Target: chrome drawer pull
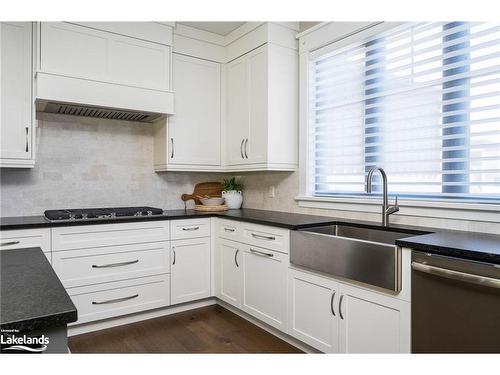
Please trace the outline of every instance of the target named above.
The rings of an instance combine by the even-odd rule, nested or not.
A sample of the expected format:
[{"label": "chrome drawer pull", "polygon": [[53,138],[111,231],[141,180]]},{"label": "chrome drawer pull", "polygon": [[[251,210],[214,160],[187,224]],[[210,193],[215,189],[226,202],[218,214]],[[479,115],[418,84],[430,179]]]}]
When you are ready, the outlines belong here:
[{"label": "chrome drawer pull", "polygon": [[103,301],[95,302],[97,301],[92,301],[92,304],[95,305],[108,304],[112,303],[116,303],[125,301],[136,298],[140,295],[138,294],[136,294],[131,296],[114,299]]},{"label": "chrome drawer pull", "polygon": [[411,266],[413,270],[437,276],[464,282],[488,287],[496,288],[500,288],[500,279],[477,275],[448,269],[446,269],[417,262],[412,262]]},{"label": "chrome drawer pull", "polygon": [[194,231],[199,229],[200,228],[198,225],[197,227],[193,227],[189,228],[183,227],[182,230],[185,231]]},{"label": "chrome drawer pull", "polygon": [[268,257],[272,257],[275,255],[271,253],[267,253],[250,248],[250,251],[255,254],[258,255]]},{"label": "chrome drawer pull", "polygon": [[134,264],[139,262],[138,258],[137,260],[123,262],[115,263],[100,265],[92,265],[92,268],[108,268],[124,266]]},{"label": "chrome drawer pull", "polygon": [[273,236],[268,236],[260,235],[253,233],[250,234],[255,238],[260,239],[273,240],[277,239]]},{"label": "chrome drawer pull", "polygon": [[238,248],[235,252],[234,259],[236,266],[237,267],[239,268],[239,265],[237,259],[239,251],[239,250]]},{"label": "chrome drawer pull", "polygon": [[21,242],[19,241],[10,241],[8,242],[0,243],[0,246],[8,246],[18,244]]},{"label": "chrome drawer pull", "polygon": [[339,314],[341,319],[342,319],[343,321],[344,317],[342,313],[342,304],[344,295],[341,295],[339,303]]},{"label": "chrome drawer pull", "polygon": [[240,153],[243,160],[245,158],[243,152],[243,150],[244,138],[243,138],[240,145]]},{"label": "chrome drawer pull", "polygon": [[331,297],[331,304],[330,302],[331,311],[333,316],[336,316],[333,305],[336,292],[335,290],[334,290]]},{"label": "chrome drawer pull", "polygon": [[225,226],[224,230],[227,232],[235,232],[235,229],[231,228],[226,228]]},{"label": "chrome drawer pull", "polygon": [[245,139],[244,150],[244,154],[246,159],[248,159],[247,149],[248,143],[248,139],[249,138]]}]

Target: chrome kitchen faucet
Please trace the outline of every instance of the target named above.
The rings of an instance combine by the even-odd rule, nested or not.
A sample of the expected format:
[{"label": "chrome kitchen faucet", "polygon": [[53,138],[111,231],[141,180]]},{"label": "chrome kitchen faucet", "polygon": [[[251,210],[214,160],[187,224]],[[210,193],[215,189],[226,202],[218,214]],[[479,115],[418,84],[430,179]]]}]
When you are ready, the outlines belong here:
[{"label": "chrome kitchen faucet", "polygon": [[398,200],[397,195],[395,198],[395,203],[393,206],[389,206],[388,201],[388,191],[387,176],[385,172],[382,168],[376,167],[372,167],[369,171],[366,178],[366,192],[371,194],[372,190],[372,181],[373,173],[378,170],[382,176],[383,184],[383,199],[381,216],[382,226],[388,226],[389,222],[389,215],[399,211]]}]

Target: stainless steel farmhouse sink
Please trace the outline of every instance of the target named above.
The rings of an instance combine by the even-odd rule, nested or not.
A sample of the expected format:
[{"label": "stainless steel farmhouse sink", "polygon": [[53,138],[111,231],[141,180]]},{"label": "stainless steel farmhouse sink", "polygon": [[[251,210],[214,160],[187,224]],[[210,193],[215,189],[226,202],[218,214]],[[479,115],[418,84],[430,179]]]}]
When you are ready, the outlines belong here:
[{"label": "stainless steel farmhouse sink", "polygon": [[326,226],[310,228],[291,232],[290,245],[290,262],[295,265],[317,271],[357,281],[398,293],[401,289],[401,250],[394,245],[396,239],[412,236],[407,233],[337,224]]}]

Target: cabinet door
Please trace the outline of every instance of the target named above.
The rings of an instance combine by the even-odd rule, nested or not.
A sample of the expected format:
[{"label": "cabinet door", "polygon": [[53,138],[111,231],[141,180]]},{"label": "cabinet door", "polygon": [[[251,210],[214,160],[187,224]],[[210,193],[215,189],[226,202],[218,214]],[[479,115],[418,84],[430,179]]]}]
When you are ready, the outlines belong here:
[{"label": "cabinet door", "polygon": [[31,86],[32,72],[32,24],[28,22],[1,22],[0,27],[0,130],[1,135],[0,148],[0,159],[30,159],[32,155],[32,95]]},{"label": "cabinet door", "polygon": [[249,118],[249,128],[248,141],[245,142],[244,149],[247,164],[262,163],[267,162],[268,132],[268,46],[265,45],[249,53],[247,57],[248,59]]},{"label": "cabinet door", "polygon": [[344,353],[410,353],[410,310],[408,302],[400,300],[362,289],[350,286],[342,285],[341,290],[341,297],[339,304],[340,351]]},{"label": "cabinet door", "polygon": [[288,259],[287,255],[266,249],[245,245],[245,249],[243,252],[243,285],[242,308],[244,311],[270,325],[283,331],[286,331],[286,286]]},{"label": "cabinet door", "polygon": [[227,119],[226,123],[227,129],[227,161],[229,165],[239,165],[247,163],[244,152],[244,144],[249,135],[249,102],[248,79],[248,63],[247,56],[243,56],[227,64],[226,70],[227,72]]},{"label": "cabinet door", "polygon": [[323,278],[303,272],[289,269],[288,286],[289,292],[288,302],[289,324],[288,334],[321,351],[327,353],[331,353],[338,352],[338,323],[339,317],[337,305],[340,295],[339,284],[331,280]]},{"label": "cabinet door", "polygon": [[221,80],[220,71],[220,64],[200,59],[177,54],[173,54],[173,89],[175,93],[175,115],[169,116],[169,164],[205,165],[220,166],[220,114],[221,109],[220,84]]},{"label": "cabinet door", "polygon": [[[99,30],[64,22],[41,22],[40,68],[42,72],[64,75],[79,78],[160,90],[170,90],[170,47],[163,45]],[[131,27],[135,26],[131,22]]]},{"label": "cabinet door", "polygon": [[218,267],[216,267],[219,279],[218,293],[218,297],[224,301],[239,308],[241,305],[242,266],[242,251],[239,250],[243,245],[232,241],[219,239],[218,250]]},{"label": "cabinet door", "polygon": [[180,240],[172,241],[171,248],[171,303],[176,304],[206,298],[210,296],[210,238],[198,238],[196,239]]}]

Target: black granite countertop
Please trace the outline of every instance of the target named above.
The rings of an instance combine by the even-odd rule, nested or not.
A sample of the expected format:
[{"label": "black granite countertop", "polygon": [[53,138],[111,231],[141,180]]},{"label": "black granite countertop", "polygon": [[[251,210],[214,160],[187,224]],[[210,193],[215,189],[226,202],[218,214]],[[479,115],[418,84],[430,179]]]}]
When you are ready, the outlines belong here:
[{"label": "black granite countertop", "polygon": [[22,332],[60,326],[77,320],[77,311],[68,294],[41,249],[37,247],[31,248],[4,250],[0,251],[0,328],[5,329],[17,329]]},{"label": "black granite countertop", "polygon": [[193,210],[184,210],[166,210],[163,215],[132,217],[104,218],[99,218],[80,220],[65,220],[51,221],[42,216],[32,216],[4,217],[0,218],[0,230],[26,229],[28,228],[51,227],[82,225],[99,224],[118,223],[144,221],[167,220],[184,219],[204,217],[223,217],[234,220],[249,222],[280,227],[292,230],[321,225],[327,225],[335,222],[335,219],[328,217],[262,210],[248,209],[230,210],[222,212],[200,212]]},{"label": "black granite countertop", "polygon": [[161,215],[138,217],[129,217],[76,220],[50,221],[43,216],[0,217],[0,230],[23,229],[29,228],[116,223],[144,221],[185,219],[203,217],[218,217],[259,224],[279,227],[292,230],[297,230],[326,225],[341,224],[407,233],[415,236],[398,240],[397,245],[430,252],[469,259],[491,262],[500,264],[500,236],[471,232],[466,232],[404,225],[392,224],[388,227],[383,227],[379,224],[374,222],[323,216],[308,215],[274,211],[250,209],[231,210],[223,212],[202,212],[180,209],[182,210],[167,210]]},{"label": "black granite countertop", "polygon": [[470,232],[439,232],[396,240],[396,245],[403,247],[407,247],[419,251],[472,260],[498,264],[500,264],[500,235]]}]

